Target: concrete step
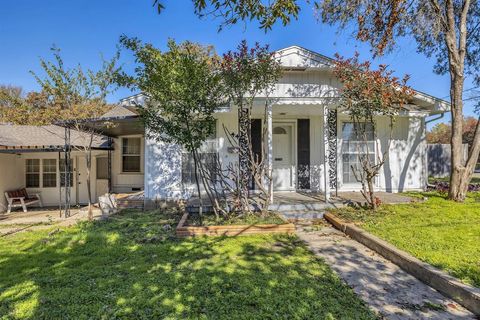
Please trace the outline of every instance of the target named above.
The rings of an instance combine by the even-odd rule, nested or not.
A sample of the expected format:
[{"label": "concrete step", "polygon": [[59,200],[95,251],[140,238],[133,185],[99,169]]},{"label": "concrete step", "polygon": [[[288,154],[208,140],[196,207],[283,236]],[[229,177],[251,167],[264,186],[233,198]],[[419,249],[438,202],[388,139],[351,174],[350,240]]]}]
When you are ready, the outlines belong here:
[{"label": "concrete step", "polygon": [[313,202],[309,203],[296,203],[292,204],[280,203],[274,203],[269,206],[269,210],[277,211],[281,212],[294,211],[313,211],[324,210],[328,208],[333,208],[334,206],[333,205],[329,203],[319,202]]},{"label": "concrete step", "polygon": [[317,210],[313,211],[309,210],[291,210],[287,211],[282,211],[278,213],[283,216],[285,219],[290,220],[306,220],[323,219],[323,216],[325,211],[323,210]]},{"label": "concrete step", "polygon": [[117,203],[117,208],[122,209],[142,209],[143,211],[144,205],[144,201],[134,200],[118,200]]}]

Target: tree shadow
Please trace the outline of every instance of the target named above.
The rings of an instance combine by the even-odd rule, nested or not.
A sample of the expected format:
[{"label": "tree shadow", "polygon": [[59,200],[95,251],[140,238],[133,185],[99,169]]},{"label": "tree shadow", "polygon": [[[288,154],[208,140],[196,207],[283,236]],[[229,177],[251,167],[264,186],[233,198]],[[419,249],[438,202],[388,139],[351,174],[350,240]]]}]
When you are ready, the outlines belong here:
[{"label": "tree shadow", "polygon": [[118,215],[109,220],[83,224],[48,234],[47,232],[25,233],[4,240],[0,263],[0,313],[8,318],[44,319],[61,318],[229,318],[343,318],[369,319],[375,317],[344,283],[321,261],[314,257],[295,236],[264,236],[176,239],[173,235],[175,225],[179,218],[177,214],[155,213],[140,213],[130,211]]}]

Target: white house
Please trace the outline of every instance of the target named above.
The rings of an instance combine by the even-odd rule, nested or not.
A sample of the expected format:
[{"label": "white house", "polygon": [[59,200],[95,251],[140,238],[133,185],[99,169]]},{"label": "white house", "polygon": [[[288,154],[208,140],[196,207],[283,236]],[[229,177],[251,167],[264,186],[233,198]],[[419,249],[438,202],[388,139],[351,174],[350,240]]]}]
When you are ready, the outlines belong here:
[{"label": "white house", "polygon": [[[320,192],[327,194],[334,190],[341,191],[360,190],[351,170],[351,166],[358,158],[355,138],[352,134],[352,124],[347,115],[337,110],[340,84],[332,73],[333,60],[322,55],[297,46],[293,46],[277,51],[283,70],[283,76],[270,96],[267,116],[264,120],[265,97],[257,97],[253,109],[252,140],[256,145],[266,143],[269,151],[267,158],[273,173],[273,191],[294,191],[298,190]],[[92,181],[96,197],[107,190],[117,193],[126,193],[144,190],[145,204],[155,200],[172,200],[189,197],[193,191],[192,170],[189,156],[180,146],[168,144],[147,139],[138,116],[132,106],[142,103],[143,96],[139,94],[122,100],[119,105],[103,117],[117,124],[113,128],[103,128],[103,134],[113,139],[106,148],[96,150]],[[383,153],[388,147],[388,158],[376,183],[376,188],[381,191],[394,192],[410,190],[424,190],[427,182],[426,151],[426,122],[447,111],[450,105],[445,101],[417,91],[407,109],[398,116],[394,126],[392,143],[388,145],[390,131],[386,119],[378,118],[372,150]],[[57,159],[57,188],[60,183],[60,162],[54,152],[36,151],[12,148],[11,142],[5,146],[0,137],[0,150],[13,154],[0,154],[0,170],[7,173],[0,180],[0,192],[13,188],[25,187],[29,190],[42,192],[46,204],[56,204],[59,200],[59,192],[49,191],[50,168],[44,159]],[[232,132],[237,132],[237,108],[233,105],[217,111],[216,135],[206,143],[203,151],[216,155],[223,165],[237,161],[238,156],[229,145],[223,127],[227,127]],[[83,188],[84,157],[78,153],[74,158],[75,203],[86,203]],[[38,182],[35,187],[29,186],[31,159],[39,159]],[[268,135],[266,141],[261,141],[259,133],[264,122],[267,126]]]},{"label": "white house", "polygon": [[[320,192],[359,190],[359,185],[352,173],[351,166],[358,158],[356,154],[357,150],[352,132],[352,124],[347,115],[336,111],[337,107],[340,83],[332,76],[332,59],[300,47],[294,46],[277,51],[284,73],[270,97],[267,116],[268,136],[266,143],[270,146],[269,163],[273,170],[274,191],[294,191],[299,189]],[[399,115],[395,124],[387,162],[376,182],[377,190],[395,192],[410,190],[423,190],[427,184],[425,132],[428,117],[447,112],[449,105],[445,101],[417,91],[407,110]],[[191,179],[185,165],[186,155],[182,153],[182,147],[147,140],[145,142],[145,198],[150,199],[164,199],[188,197],[191,192]],[[233,106],[217,112],[216,136],[207,144],[206,152],[216,153],[223,164],[234,161],[239,157],[232,150],[225,135],[224,125],[232,132],[237,132],[237,108]],[[374,151],[383,153],[388,144],[390,136],[389,120],[378,118]],[[261,132],[264,115],[265,97],[257,97],[253,111],[253,118],[260,120],[252,125],[252,139],[255,144],[254,132]],[[122,102],[128,104],[128,99]]]}]

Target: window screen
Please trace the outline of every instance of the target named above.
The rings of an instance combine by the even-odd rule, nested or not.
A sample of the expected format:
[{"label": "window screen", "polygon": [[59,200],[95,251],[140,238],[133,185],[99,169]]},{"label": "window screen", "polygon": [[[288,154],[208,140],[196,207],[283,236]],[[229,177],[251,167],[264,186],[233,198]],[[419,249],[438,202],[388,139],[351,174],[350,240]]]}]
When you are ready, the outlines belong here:
[{"label": "window screen", "polygon": [[27,159],[26,162],[26,186],[27,188],[31,188],[40,187],[40,160],[38,159]]},{"label": "window screen", "polygon": [[[195,168],[194,161],[193,157],[191,153],[182,153],[182,184],[185,186],[190,186],[196,183],[195,176]],[[209,171],[211,178],[215,179],[216,175],[217,161],[217,153],[199,153],[200,159],[204,165],[205,169]]]},{"label": "window screen", "polygon": [[371,162],[374,163],[375,157],[375,143],[374,138],[373,125],[370,123],[355,124],[350,122],[347,122],[342,124],[342,156],[343,178],[343,183],[354,183],[358,182],[354,174],[354,169],[358,171],[361,170],[360,158],[368,153]]},{"label": "window screen", "polygon": [[122,172],[140,172],[141,152],[141,138],[122,138]]},{"label": "window screen", "polygon": [[51,187],[56,187],[57,183],[57,170],[56,159],[44,159],[42,160],[43,170],[42,176],[43,178],[42,183],[44,188]]}]

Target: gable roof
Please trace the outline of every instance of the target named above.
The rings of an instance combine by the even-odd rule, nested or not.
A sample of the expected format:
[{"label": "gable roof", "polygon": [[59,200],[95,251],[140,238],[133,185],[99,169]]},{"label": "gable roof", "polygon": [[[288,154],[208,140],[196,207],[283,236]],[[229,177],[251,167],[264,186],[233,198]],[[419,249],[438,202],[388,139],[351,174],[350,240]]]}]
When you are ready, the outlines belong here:
[{"label": "gable roof", "polygon": [[280,63],[284,69],[297,69],[295,70],[304,69],[330,69],[334,64],[334,59],[328,57],[321,54],[299,46],[294,45],[275,51],[275,55],[280,61]]},{"label": "gable roof", "polygon": [[[331,70],[335,64],[335,59],[326,56],[300,46],[294,45],[276,51],[275,54],[279,59],[282,66],[285,71],[295,71],[318,70]],[[423,92],[412,88],[414,92],[413,103],[422,109],[430,109],[437,113],[442,113],[448,111],[450,106],[450,102]]]},{"label": "gable roof", "polygon": [[[294,45],[275,51],[276,56],[280,61],[282,67],[286,72],[293,71],[321,70],[330,71],[333,67],[336,60],[316,52],[297,45]],[[450,102],[412,88],[414,92],[414,96],[411,103],[418,107],[418,111],[429,112],[430,114],[447,112],[450,108]],[[142,92],[122,99],[120,101],[121,106],[127,106],[142,105],[144,100],[146,97]]]},{"label": "gable roof", "polygon": [[[16,125],[6,124],[0,124],[0,150],[41,150],[57,150],[63,148],[65,143],[64,139],[65,129],[62,127],[54,125],[42,126]],[[75,147],[82,147],[89,138],[89,134],[87,133],[75,130],[71,130],[71,145]],[[100,135],[95,135],[92,146],[93,149],[108,149],[108,138]]]}]

